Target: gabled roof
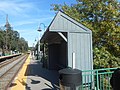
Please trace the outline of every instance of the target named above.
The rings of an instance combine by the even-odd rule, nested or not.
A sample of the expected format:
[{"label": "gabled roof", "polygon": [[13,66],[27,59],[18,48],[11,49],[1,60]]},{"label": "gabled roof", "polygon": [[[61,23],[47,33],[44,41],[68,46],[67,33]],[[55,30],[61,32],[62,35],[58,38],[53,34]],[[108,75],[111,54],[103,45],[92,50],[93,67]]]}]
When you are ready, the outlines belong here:
[{"label": "gabled roof", "polygon": [[80,32],[85,33],[91,33],[91,30],[86,27],[83,25],[79,23],[70,17],[66,15],[66,14],[61,11],[58,11],[58,12],[54,18],[49,26],[44,34],[41,39],[41,41],[43,41],[48,38],[50,38],[47,36],[52,36],[48,34],[51,34],[53,32],[77,32],[82,33]]},{"label": "gabled roof", "polygon": [[87,32],[92,31],[90,30],[86,27],[76,21],[70,17],[68,16],[64,13],[60,11],[59,11],[53,20],[49,28],[49,31],[54,31],[67,32]]}]

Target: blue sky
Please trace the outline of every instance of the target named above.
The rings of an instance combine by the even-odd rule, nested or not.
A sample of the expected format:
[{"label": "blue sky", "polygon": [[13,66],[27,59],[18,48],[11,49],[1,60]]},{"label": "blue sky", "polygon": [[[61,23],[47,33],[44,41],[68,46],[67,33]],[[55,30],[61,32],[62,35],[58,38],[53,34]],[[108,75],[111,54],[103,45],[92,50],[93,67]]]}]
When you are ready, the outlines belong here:
[{"label": "blue sky", "polygon": [[[55,12],[50,10],[52,8],[51,5],[52,4],[63,4],[65,1],[67,4],[71,4],[75,3],[76,0],[0,0],[0,26],[4,26],[6,22],[5,19],[6,21],[6,14],[8,14],[9,20],[9,22],[13,28],[15,30],[19,32],[21,37],[24,37],[26,41],[28,41],[29,46],[33,46],[33,43],[37,43],[35,42],[35,38],[37,41],[38,39],[40,35],[40,34],[37,30],[40,23],[44,23],[47,27],[48,26],[54,17],[55,16]],[[41,29],[44,29],[44,27],[45,26],[41,25]],[[43,32],[40,33],[43,34]]]},{"label": "blue sky", "polygon": [[[51,5],[52,4],[61,4],[65,2],[68,4],[76,3],[75,2],[75,0],[0,0],[0,26],[4,26],[6,22],[6,14],[8,14],[9,22],[13,28],[13,30],[15,30],[19,32],[21,37],[25,38],[26,41],[28,41],[29,46],[33,46],[33,43],[37,43],[35,42],[35,38],[37,41],[38,39],[40,35],[40,34],[37,30],[40,23],[44,23],[47,27],[48,26],[54,17],[55,16],[55,12],[50,10],[52,8]],[[44,29],[44,25],[41,25],[41,29]],[[42,34],[44,32],[41,32],[41,36]]]}]

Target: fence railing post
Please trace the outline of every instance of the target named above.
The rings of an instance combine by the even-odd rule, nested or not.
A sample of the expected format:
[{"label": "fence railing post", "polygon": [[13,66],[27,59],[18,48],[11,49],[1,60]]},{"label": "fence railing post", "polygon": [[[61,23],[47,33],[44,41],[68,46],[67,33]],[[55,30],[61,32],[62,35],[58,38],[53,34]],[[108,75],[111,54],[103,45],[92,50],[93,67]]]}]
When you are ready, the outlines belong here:
[{"label": "fence railing post", "polygon": [[98,70],[96,71],[97,83],[97,90],[99,90],[99,77]]}]

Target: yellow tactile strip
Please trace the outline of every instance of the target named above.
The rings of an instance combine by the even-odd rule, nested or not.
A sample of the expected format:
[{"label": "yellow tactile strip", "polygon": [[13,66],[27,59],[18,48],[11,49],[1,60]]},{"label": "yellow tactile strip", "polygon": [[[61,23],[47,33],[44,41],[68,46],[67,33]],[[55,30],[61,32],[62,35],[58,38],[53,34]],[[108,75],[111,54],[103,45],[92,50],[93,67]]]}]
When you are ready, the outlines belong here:
[{"label": "yellow tactile strip", "polygon": [[14,82],[13,82],[11,87],[10,90],[25,90],[25,86],[28,85],[26,83],[27,79],[27,75],[26,77],[25,75],[27,68],[28,64],[30,63],[30,59],[31,55],[29,55],[22,68],[16,77]]}]

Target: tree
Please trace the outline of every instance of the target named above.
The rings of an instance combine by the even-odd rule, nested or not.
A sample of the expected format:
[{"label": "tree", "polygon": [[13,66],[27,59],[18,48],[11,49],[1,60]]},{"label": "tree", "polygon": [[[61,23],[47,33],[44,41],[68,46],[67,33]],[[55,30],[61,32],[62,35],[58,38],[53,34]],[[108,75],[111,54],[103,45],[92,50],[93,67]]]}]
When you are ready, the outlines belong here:
[{"label": "tree", "polygon": [[[64,3],[63,5],[53,4],[53,10],[57,11],[60,10],[61,10],[66,14],[73,18],[77,21],[84,25],[90,29],[92,30],[93,34],[93,46],[94,58],[94,62],[95,68],[106,67],[112,67],[119,66],[120,64],[120,63],[117,63],[120,59],[120,4],[118,1],[114,0],[76,0],[77,3],[76,4],[68,5]],[[111,63],[115,65],[111,65],[110,61],[115,61],[116,63]],[[103,64],[99,64],[102,63],[105,62],[107,62]],[[102,54],[104,53],[105,55]],[[98,51],[100,52],[97,52]]]},{"label": "tree", "polygon": [[[1,29],[0,32],[0,50],[1,48],[3,52],[7,52],[7,53],[11,51],[12,50],[13,51],[18,50],[16,51],[24,52],[28,50],[28,45],[27,40],[26,42],[24,38],[20,38],[20,36],[18,32],[13,30],[8,30],[6,33],[6,31]],[[6,46],[6,43],[7,45],[8,49],[6,50],[5,46]],[[6,42],[6,38],[7,40],[7,44]]]},{"label": "tree", "polygon": [[0,48],[3,49],[5,45],[5,40],[4,36],[6,35],[4,33],[1,29],[0,32]]},{"label": "tree", "polygon": [[18,45],[19,51],[24,52],[28,50],[28,45],[27,41],[24,41],[26,40],[22,37],[21,37],[18,42],[19,42]]},{"label": "tree", "polygon": [[[12,45],[11,50],[15,51],[13,50],[18,50],[18,41],[20,37],[19,33],[17,31],[13,31],[12,36],[11,45],[11,47]],[[16,43],[16,44],[13,43],[17,42]]]}]

